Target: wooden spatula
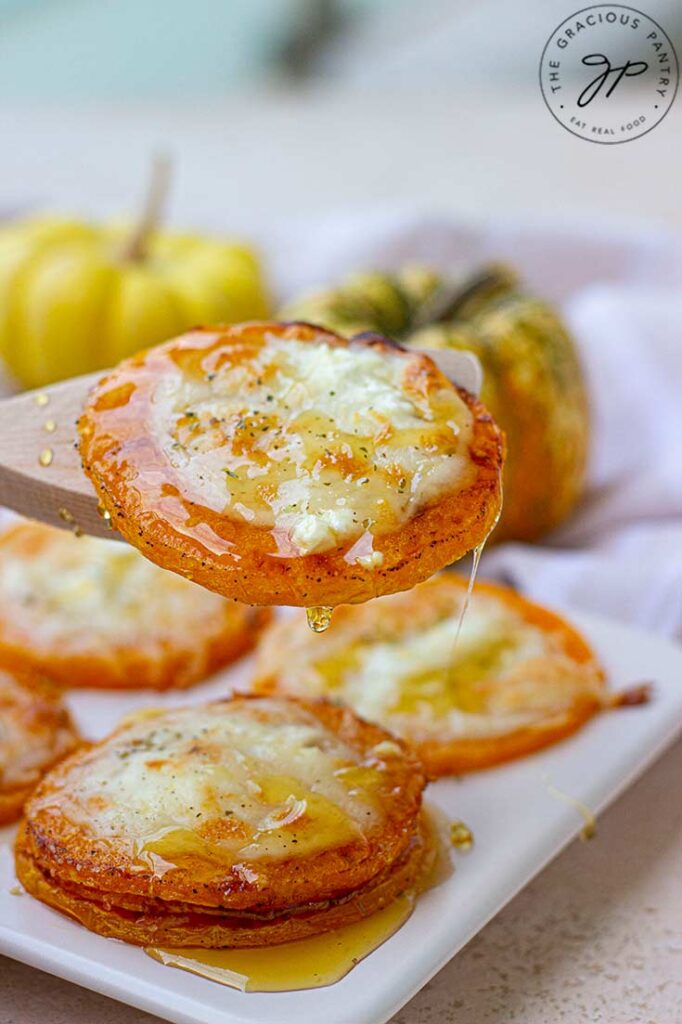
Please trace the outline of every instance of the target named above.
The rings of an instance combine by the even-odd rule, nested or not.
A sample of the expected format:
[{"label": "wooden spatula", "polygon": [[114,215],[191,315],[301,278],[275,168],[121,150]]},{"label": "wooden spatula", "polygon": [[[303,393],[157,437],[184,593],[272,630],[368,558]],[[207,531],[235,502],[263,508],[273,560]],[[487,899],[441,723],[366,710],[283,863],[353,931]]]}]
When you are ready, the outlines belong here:
[{"label": "wooden spatula", "polygon": [[[49,387],[0,400],[0,504],[30,518],[41,520],[52,525],[109,539],[120,539],[107,515],[98,505],[98,500],[90,482],[83,472],[77,447],[76,423],[88,391],[104,374],[99,372],[68,380]],[[470,353],[453,350],[436,351],[428,350],[428,354],[454,383],[478,396],[483,375],[478,360]]]}]

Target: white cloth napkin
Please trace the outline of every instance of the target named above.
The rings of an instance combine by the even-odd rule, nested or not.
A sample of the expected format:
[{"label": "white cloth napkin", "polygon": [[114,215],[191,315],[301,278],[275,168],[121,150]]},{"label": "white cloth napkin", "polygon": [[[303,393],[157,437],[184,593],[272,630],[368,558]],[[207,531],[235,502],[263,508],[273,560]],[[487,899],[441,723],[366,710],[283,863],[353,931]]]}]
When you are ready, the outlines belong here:
[{"label": "white cloth napkin", "polygon": [[670,635],[682,636],[682,296],[664,288],[596,286],[577,293],[565,303],[565,313],[579,343],[592,397],[594,436],[587,495],[571,520],[541,547],[509,543],[489,553],[483,571],[509,580],[540,601],[602,613]]},{"label": "white cloth napkin", "polygon": [[505,580],[549,606],[584,609],[682,638],[682,241],[658,230],[568,223],[540,226],[508,220],[483,227],[436,218],[394,213],[332,217],[320,224],[272,226],[263,239],[281,294],[328,282],[360,267],[394,267],[406,261],[430,262],[450,270],[490,259],[508,260],[520,270],[532,290],[559,303],[578,341],[591,392],[594,428],[587,495],[569,523],[541,545],[509,543],[489,550],[482,560],[481,575]]}]

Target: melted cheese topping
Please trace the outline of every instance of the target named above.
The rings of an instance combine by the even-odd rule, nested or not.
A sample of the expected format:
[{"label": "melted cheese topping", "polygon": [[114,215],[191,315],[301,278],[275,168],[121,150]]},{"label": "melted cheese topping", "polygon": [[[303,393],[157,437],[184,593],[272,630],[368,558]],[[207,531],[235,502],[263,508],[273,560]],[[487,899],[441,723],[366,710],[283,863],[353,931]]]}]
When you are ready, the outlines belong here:
[{"label": "melted cheese topping", "polygon": [[383,815],[371,793],[380,773],[380,751],[366,762],[306,710],[277,700],[256,700],[133,715],[125,726],[70,770],[61,788],[33,804],[32,813],[55,802],[61,814],[84,828],[97,839],[122,841],[140,862],[159,871],[182,863],[185,856],[199,854],[205,861],[246,865],[259,860],[304,856],[357,840]]},{"label": "melted cheese topping", "polygon": [[0,672],[0,788],[9,788],[29,785],[37,781],[43,769],[52,763],[73,745],[73,734],[67,717],[63,712],[60,704],[33,690],[22,685],[9,673]]},{"label": "melted cheese topping", "polygon": [[381,565],[381,553],[373,551],[372,537],[394,529],[448,491],[466,485],[471,468],[468,450],[473,420],[468,406],[452,388],[411,388],[407,373],[415,358],[408,353],[379,351],[369,346],[336,347],[320,342],[313,344],[266,334],[263,345],[247,354],[224,347],[208,372],[193,375],[185,367],[164,375],[155,390],[151,428],[171,464],[190,484],[195,500],[218,513],[273,531],[283,554],[304,554],[328,550],[358,538],[350,559],[368,568]]},{"label": "melted cheese topping", "polygon": [[203,634],[213,620],[217,630],[224,621],[226,603],[223,598],[154,565],[129,546],[121,543],[84,537],[77,538],[65,531],[49,530],[49,539],[36,532],[36,556],[27,556],[9,546],[0,549],[0,600],[9,631],[20,631],[30,639],[33,646],[47,650],[59,648],[62,653],[90,650],[102,640],[113,646],[133,645],[139,649],[153,651],[169,641],[190,643],[197,629]]},{"label": "melted cheese topping", "polygon": [[403,594],[377,599],[383,614],[378,629],[361,627],[362,609],[352,610],[357,618],[353,627],[333,629],[309,642],[300,623],[300,643],[278,655],[266,642],[261,668],[266,676],[271,671],[284,691],[302,696],[327,696],[346,702],[355,712],[406,737],[441,740],[495,736],[521,728],[571,707],[580,691],[597,692],[601,683],[594,665],[577,663],[565,654],[559,637],[525,621],[513,608],[493,596],[474,591],[456,644],[455,640],[464,590],[460,591],[446,611],[437,597],[410,621],[400,607],[412,597]]}]

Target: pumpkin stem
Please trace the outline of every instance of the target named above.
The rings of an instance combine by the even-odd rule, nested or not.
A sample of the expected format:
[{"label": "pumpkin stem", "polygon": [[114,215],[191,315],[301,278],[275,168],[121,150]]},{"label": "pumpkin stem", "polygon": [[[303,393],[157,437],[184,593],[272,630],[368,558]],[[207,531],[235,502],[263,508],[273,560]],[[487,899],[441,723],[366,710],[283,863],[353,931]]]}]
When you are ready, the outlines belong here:
[{"label": "pumpkin stem", "polygon": [[151,235],[158,228],[164,210],[170,183],[172,164],[169,154],[157,154],[153,159],[148,183],[141,213],[133,232],[123,248],[123,258],[128,261],[137,262],[144,260]]},{"label": "pumpkin stem", "polygon": [[415,330],[435,323],[439,323],[460,317],[469,317],[488,301],[508,292],[513,288],[516,282],[516,276],[511,269],[501,265],[494,264],[485,267],[464,279],[446,280],[424,302],[413,318],[410,330]]}]

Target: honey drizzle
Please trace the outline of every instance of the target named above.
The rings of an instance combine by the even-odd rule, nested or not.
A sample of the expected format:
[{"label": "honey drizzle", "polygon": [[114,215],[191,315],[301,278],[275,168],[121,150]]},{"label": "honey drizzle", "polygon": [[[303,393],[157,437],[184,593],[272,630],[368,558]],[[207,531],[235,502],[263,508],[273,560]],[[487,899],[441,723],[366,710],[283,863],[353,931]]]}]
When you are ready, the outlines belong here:
[{"label": "honey drizzle", "polygon": [[482,554],[487,540],[487,536],[478,546],[473,549],[472,556],[472,561],[467,588],[460,611],[453,648],[453,655],[456,650],[460,636],[465,616],[470,604],[471,597],[475,583]]},{"label": "honey drizzle", "polygon": [[544,775],[543,780],[546,789],[549,795],[574,808],[580,814],[584,821],[584,824],[579,834],[579,838],[583,841],[588,841],[594,838],[597,833],[597,823],[595,814],[584,802],[560,789],[551,782],[548,776]]},{"label": "honey drizzle", "polygon": [[421,876],[410,889],[370,916],[345,926],[297,941],[262,947],[217,949],[187,948],[174,949],[151,947],[143,948],[146,954],[166,966],[178,968],[244,992],[273,992],[326,987],[342,979],[362,960],[398,931],[411,915],[419,894],[438,885],[452,874],[453,868],[447,846],[442,813],[432,807],[424,807],[433,853]]},{"label": "honey drizzle", "polygon": [[330,624],[333,611],[333,607],[322,606],[317,607],[311,607],[306,609],[307,622],[310,628],[316,633],[320,633],[326,631]]},{"label": "honey drizzle", "polygon": [[501,517],[503,505],[502,471],[501,468],[498,472],[498,479],[500,491],[500,503],[492,525],[482,541],[472,550],[472,561],[467,588],[460,612],[451,655],[450,663],[448,667],[448,680],[452,686],[454,682],[454,658],[457,648],[465,616],[470,604],[471,597],[475,584],[481,558],[487,542],[499,523]]},{"label": "honey drizzle", "polygon": [[482,554],[489,536],[493,529],[491,529],[482,542],[473,549],[469,580],[460,611],[448,665],[446,671],[447,682],[450,689],[454,689],[458,682],[455,667],[455,657],[465,616],[470,604],[471,597],[475,583]]}]

